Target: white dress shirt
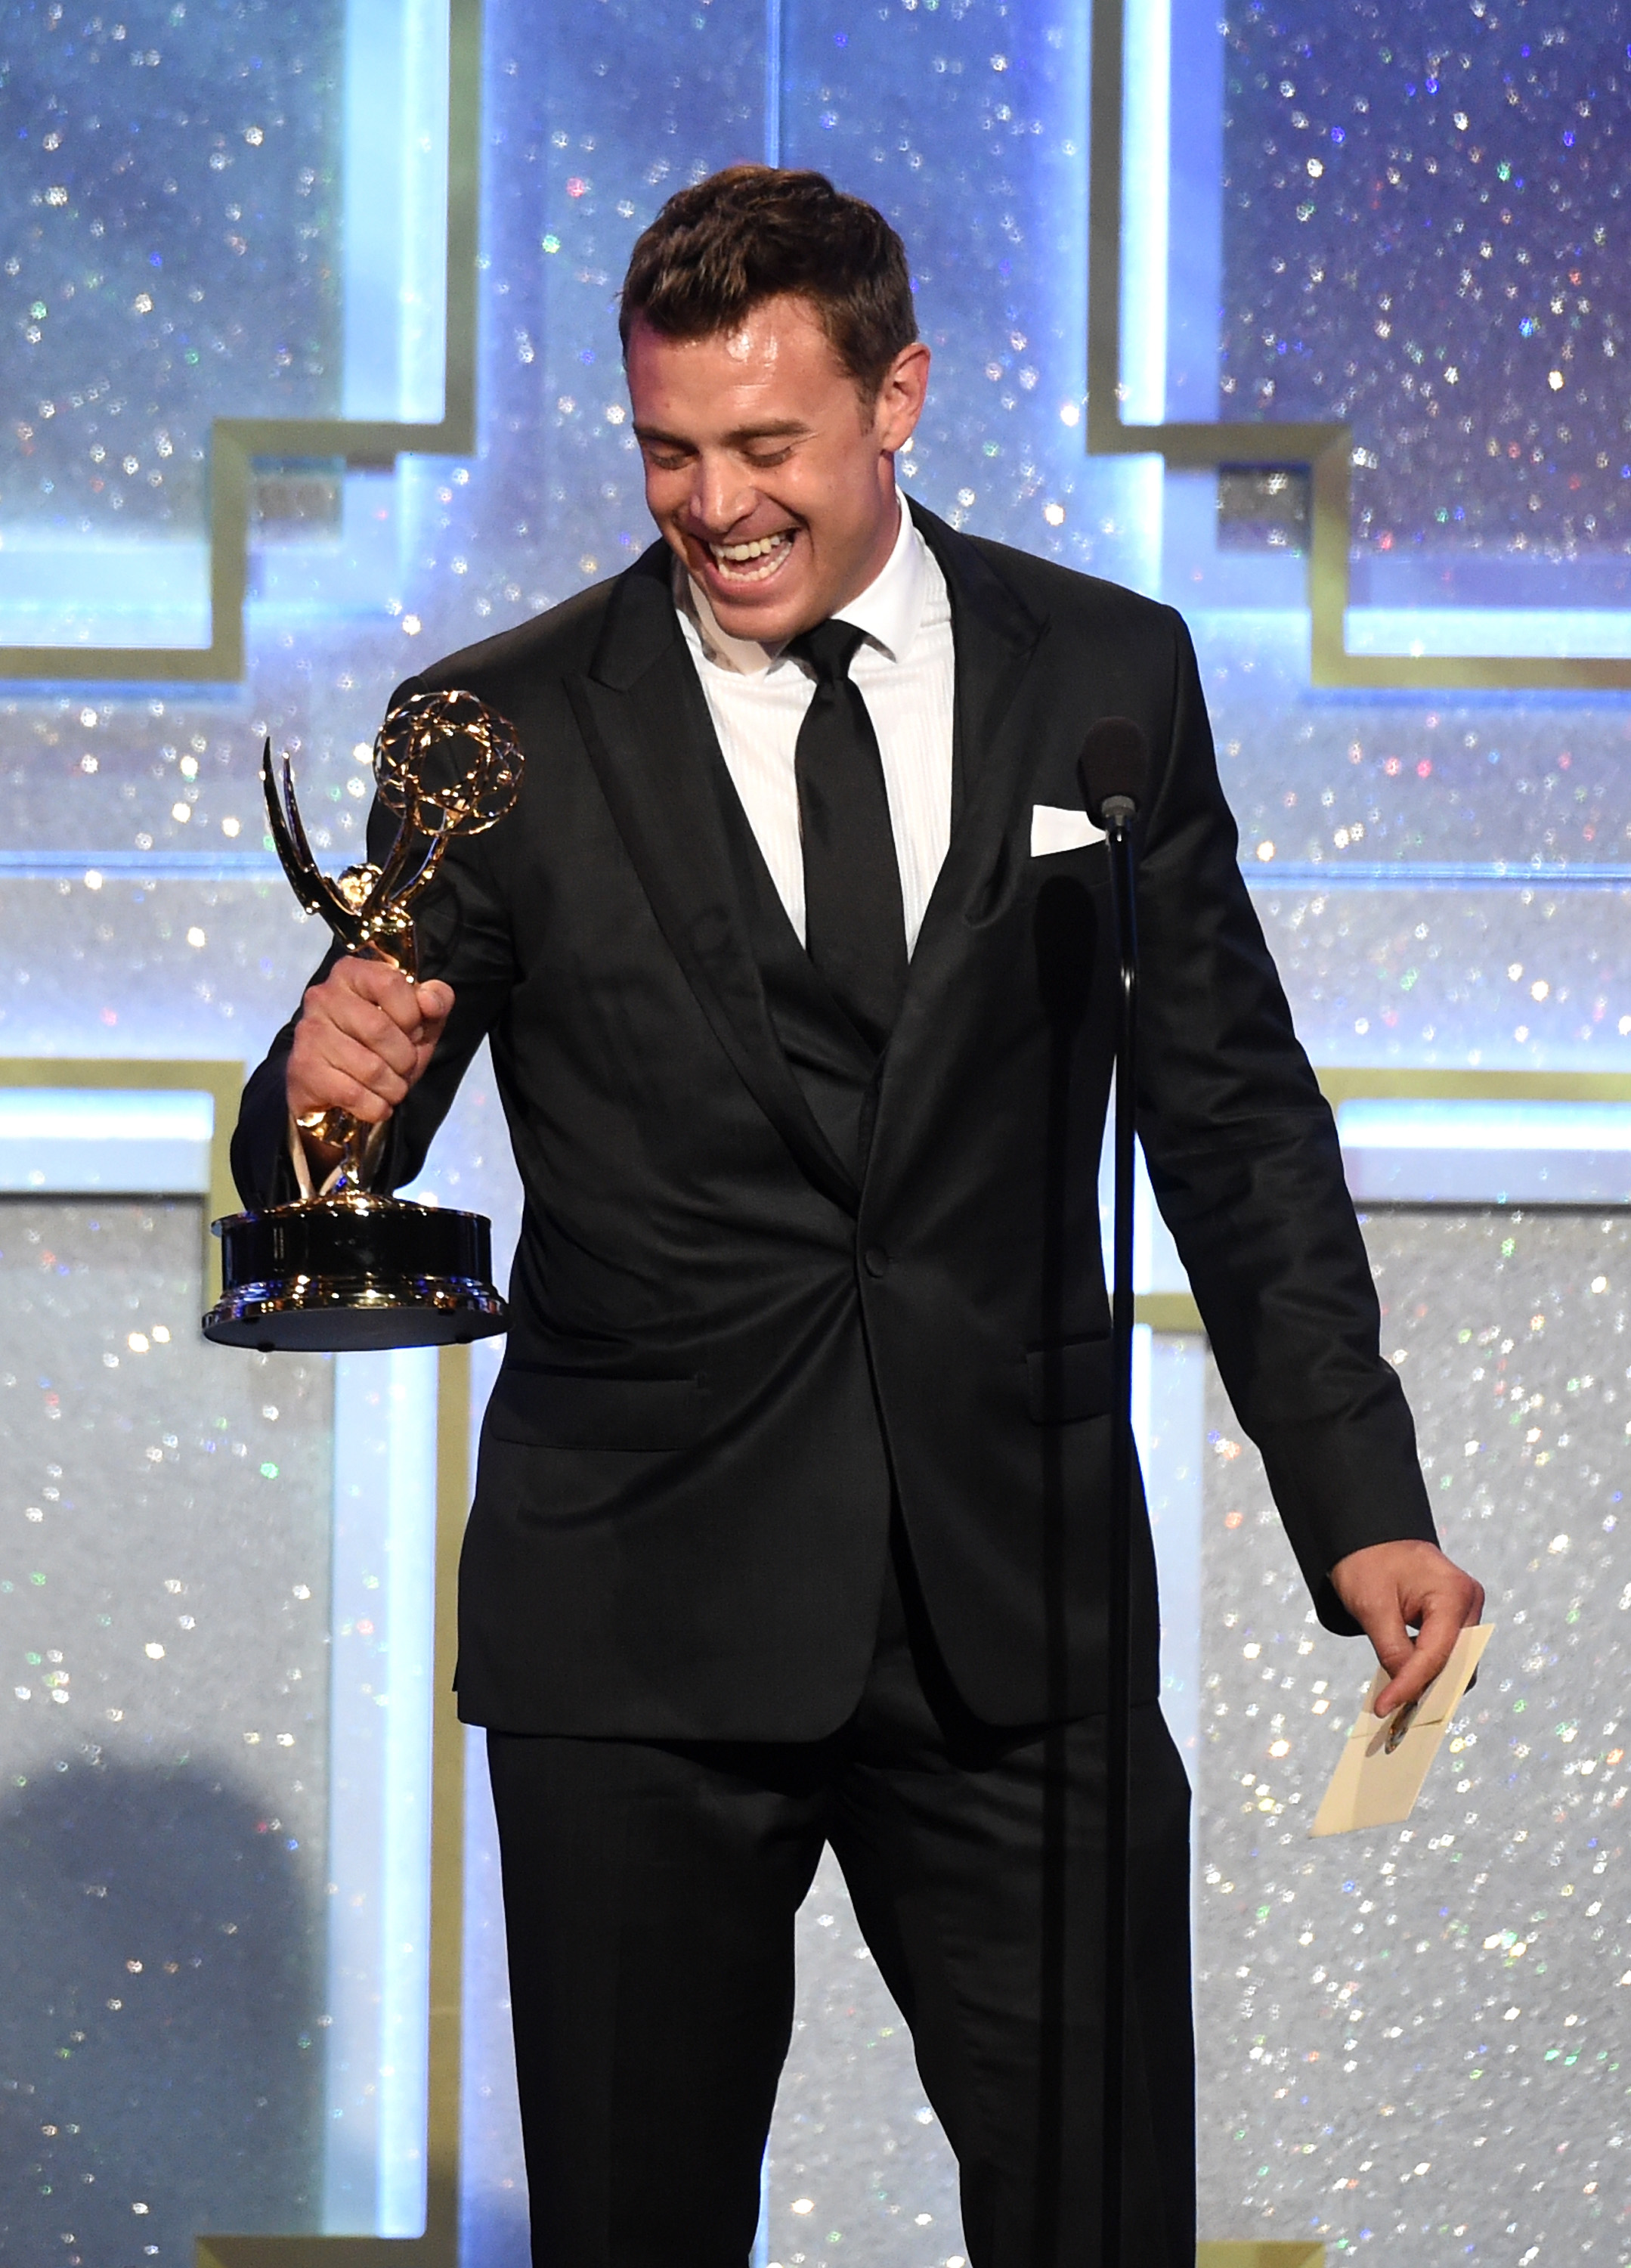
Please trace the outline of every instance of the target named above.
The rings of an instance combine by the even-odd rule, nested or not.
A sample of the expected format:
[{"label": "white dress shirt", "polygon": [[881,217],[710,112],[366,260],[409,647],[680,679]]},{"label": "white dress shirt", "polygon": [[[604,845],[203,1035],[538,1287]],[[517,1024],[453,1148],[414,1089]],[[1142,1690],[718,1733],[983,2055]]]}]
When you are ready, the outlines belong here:
[{"label": "white dress shirt", "polygon": [[[900,873],[907,954],[911,954],[949,843],[952,784],[953,645],[950,602],[944,577],[900,498],[900,525],[890,557],[874,582],[835,615],[864,632],[849,672],[863,696],[878,742]],[[804,883],[795,767],[797,737],[814,689],[813,675],[781,649],[733,637],[720,629],[705,593],[676,561],[676,601],[686,637],[692,649],[726,765],[778,893],[801,942],[804,937]]]}]

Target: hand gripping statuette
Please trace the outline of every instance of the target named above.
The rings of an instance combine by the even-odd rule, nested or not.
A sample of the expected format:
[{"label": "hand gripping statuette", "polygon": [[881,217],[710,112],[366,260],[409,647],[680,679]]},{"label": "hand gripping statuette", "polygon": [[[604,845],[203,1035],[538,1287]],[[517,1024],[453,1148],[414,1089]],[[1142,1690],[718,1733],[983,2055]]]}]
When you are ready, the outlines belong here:
[{"label": "hand gripping statuette", "polygon": [[[465,1342],[504,1329],[507,1309],[490,1281],[490,1224],[483,1216],[407,1202],[373,1188],[388,1130],[330,1109],[290,1120],[290,1152],[300,1195],[296,1202],[235,1215],[213,1224],[223,1242],[223,1296],[202,1324],[207,1338],[261,1350],[344,1351]],[[273,843],[302,907],[324,919],[345,953],[386,961],[415,983],[420,975],[414,917],[454,836],[482,833],[509,814],[518,797],[525,759],[512,726],[471,693],[455,690],[412,694],[387,715],[373,751],[379,802],[400,816],[396,838],[382,863],[352,866],[333,880],[319,872],[300,816],[287,758],[279,796],[268,740],[261,774]],[[306,1140],[342,1153],[319,1185],[308,1160]]]}]

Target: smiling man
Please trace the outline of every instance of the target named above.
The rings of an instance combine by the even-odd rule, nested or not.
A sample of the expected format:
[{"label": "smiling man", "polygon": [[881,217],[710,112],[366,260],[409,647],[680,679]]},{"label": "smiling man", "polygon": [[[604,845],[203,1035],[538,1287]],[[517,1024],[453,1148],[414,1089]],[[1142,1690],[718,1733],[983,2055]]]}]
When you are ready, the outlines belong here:
[{"label": "smiling man", "polygon": [[928,380],[929,350],[915,339],[900,339],[900,319],[849,351],[867,359],[855,373],[814,303],[791,291],[748,306],[730,332],[672,337],[641,304],[625,301],[625,352],[650,512],[722,631],[773,649],[839,612],[877,583],[895,549],[902,518],[893,465],[921,417]]},{"label": "smiling man", "polygon": [[[526,1197],[506,1360],[489,1403],[461,1579],[460,1709],[489,1733],[534,2238],[540,2268],[746,2268],[764,2141],[791,2023],[793,1916],[830,1842],[958,2161],[972,2268],[1091,2268],[1098,2259],[1109,1323],[1096,1194],[1115,1013],[1104,848],[1081,810],[1075,760],[1097,718],[1137,719],[1153,751],[1141,854],[1142,1145],[1241,1422],[1256,1440],[1321,1616],[1375,1642],[1395,1705],[1423,1690],[1482,1595],[1438,1550],[1333,1135],[1245,893],[1184,625],[1152,601],[951,529],[895,488],[929,377],[901,244],[878,213],[814,174],[738,167],[674,196],[635,247],[621,314],[635,421],[659,541],[621,577],[413,681],[474,690],[514,721],[529,755],[521,805],[505,827],[451,846],[439,981],[331,956],[250,1086],[233,1156],[246,1203],[288,1192],[289,1118],[334,1107],[390,1123],[391,1179],[413,1175],[480,1041],[488,1037]],[[1154,1561],[1137,1539],[1125,2268],[1194,2268],[1194,2154],[1185,1778],[1158,1710]]]}]

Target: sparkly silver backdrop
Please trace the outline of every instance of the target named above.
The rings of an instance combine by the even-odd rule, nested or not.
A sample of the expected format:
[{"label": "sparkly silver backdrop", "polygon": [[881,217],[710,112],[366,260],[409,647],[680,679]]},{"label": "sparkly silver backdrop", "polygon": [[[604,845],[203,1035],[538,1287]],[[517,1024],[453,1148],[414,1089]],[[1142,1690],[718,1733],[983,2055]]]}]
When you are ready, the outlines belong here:
[{"label": "sparkly silver backdrop", "polygon": [[839,1870],[829,1853],[820,1867],[798,1922],[798,1987],[793,2041],[778,2099],[771,2146],[766,2235],[768,2258],[786,2263],[856,2260],[880,2268],[929,2268],[961,2252],[955,2166],[917,2080],[906,2026],[878,1974],[855,1919]]},{"label": "sparkly silver backdrop", "polygon": [[202,1234],[198,1205],[9,1198],[0,1203],[0,1635],[5,1649],[4,1786],[0,1808],[0,2220],[7,2261],[187,2260],[192,2234],[204,2227],[307,2229],[320,2225],[328,1764],[329,1367],[321,1361],[218,1354],[196,1338]]},{"label": "sparkly silver backdrop", "polygon": [[1197,2010],[1204,2044],[1201,2132],[1203,2235],[1325,2238],[1339,2257],[1371,2243],[1378,2258],[1440,2268],[1468,2259],[1624,2261],[1628,2248],[1626,2105],[1631,2085],[1631,1918],[1626,1845],[1631,1587],[1624,1494],[1631,1401],[1631,1222],[1621,1213],[1402,1211],[1370,1216],[1365,1232],[1385,1313],[1384,1344],[1409,1388],[1444,1547],[1483,1575],[1497,1632],[1409,1826],[1311,1842],[1306,1830],[1367,1683],[1363,1649],[1317,1631],[1261,1474],[1213,1376],[1209,1402],[1205,1557],[1209,1611],[1203,1661]]}]

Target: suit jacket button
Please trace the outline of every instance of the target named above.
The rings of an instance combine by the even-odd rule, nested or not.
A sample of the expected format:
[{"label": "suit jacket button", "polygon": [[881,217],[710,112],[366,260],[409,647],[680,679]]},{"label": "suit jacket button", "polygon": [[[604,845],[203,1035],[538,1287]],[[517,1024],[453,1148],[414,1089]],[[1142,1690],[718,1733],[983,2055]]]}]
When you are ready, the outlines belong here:
[{"label": "suit jacket button", "polygon": [[866,1273],[873,1278],[882,1278],[887,1274],[890,1265],[889,1255],[882,1247],[874,1245],[866,1248],[863,1256],[863,1264]]}]

